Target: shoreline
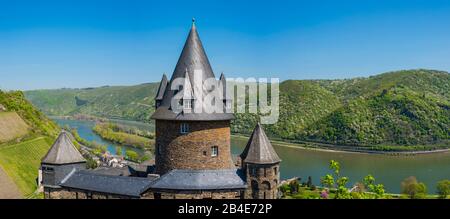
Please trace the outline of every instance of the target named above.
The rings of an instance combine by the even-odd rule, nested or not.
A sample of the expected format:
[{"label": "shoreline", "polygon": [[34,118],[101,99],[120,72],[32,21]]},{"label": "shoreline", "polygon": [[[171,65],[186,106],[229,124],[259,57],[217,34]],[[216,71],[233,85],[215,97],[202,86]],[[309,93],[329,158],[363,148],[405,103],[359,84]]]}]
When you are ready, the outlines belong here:
[{"label": "shoreline", "polygon": [[[386,151],[374,150],[354,149],[348,148],[344,149],[340,149],[332,147],[333,146],[327,147],[316,146],[314,147],[309,147],[299,143],[294,143],[286,142],[278,140],[269,140],[274,144],[278,146],[285,147],[300,149],[318,151],[336,153],[342,153],[365,154],[376,154],[380,155],[399,156],[404,156],[421,155],[425,154],[444,153],[450,152],[450,148],[425,151]],[[243,135],[234,133],[230,136],[237,138],[243,138],[247,139],[250,137]]]},{"label": "shoreline", "polygon": [[[308,150],[327,152],[336,153],[342,153],[365,154],[373,154],[395,156],[408,156],[429,154],[440,153],[445,153],[450,152],[450,148],[432,150],[402,151],[389,151],[375,150],[356,148],[351,148],[351,146],[340,146],[340,148],[332,145],[327,145],[323,143],[307,142],[304,143],[314,144],[314,146],[306,146],[305,144],[288,142],[281,140],[269,140],[273,143],[279,146],[293,148]],[[91,117],[87,116],[89,119],[72,116],[49,116],[49,118],[64,119],[82,121],[89,121],[96,122],[104,120],[111,120],[103,118]],[[248,139],[250,137],[245,135],[237,133],[232,133],[231,136],[238,138],[244,138]],[[142,121],[124,120],[130,122],[140,122]],[[91,119],[95,118],[95,120]]]}]

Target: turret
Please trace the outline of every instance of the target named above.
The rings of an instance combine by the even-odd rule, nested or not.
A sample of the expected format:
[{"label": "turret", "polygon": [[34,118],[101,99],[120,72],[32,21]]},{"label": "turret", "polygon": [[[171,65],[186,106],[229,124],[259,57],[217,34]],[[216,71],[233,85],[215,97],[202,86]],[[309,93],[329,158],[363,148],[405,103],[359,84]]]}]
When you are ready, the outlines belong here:
[{"label": "turret", "polygon": [[86,161],[76,148],[72,142],[67,132],[63,130],[60,134],[57,139],[44,157],[41,161],[42,180],[42,184],[44,187],[44,195],[49,194],[49,189],[58,189],[61,182],[69,175],[74,172],[78,170],[86,169]]},{"label": "turret", "polygon": [[261,125],[258,123],[253,132],[243,152],[240,156],[242,168],[245,172],[248,187],[245,193],[245,199],[276,199],[278,195],[278,187],[280,180],[280,173],[279,169],[281,160],[275,151]]},{"label": "turret", "polygon": [[[222,92],[215,90],[219,82],[215,77],[203,47],[194,21],[170,81],[166,83],[164,76],[161,82],[156,99],[156,109],[151,118],[155,120],[155,130],[156,134],[155,153],[156,172],[161,175],[175,169],[206,170],[229,169],[234,167],[231,157],[230,144],[230,122],[235,116],[231,113],[222,111],[210,113],[211,106],[203,102],[203,98],[208,95],[214,97],[214,102],[222,101]],[[214,90],[202,84],[206,81],[215,82]]]}]

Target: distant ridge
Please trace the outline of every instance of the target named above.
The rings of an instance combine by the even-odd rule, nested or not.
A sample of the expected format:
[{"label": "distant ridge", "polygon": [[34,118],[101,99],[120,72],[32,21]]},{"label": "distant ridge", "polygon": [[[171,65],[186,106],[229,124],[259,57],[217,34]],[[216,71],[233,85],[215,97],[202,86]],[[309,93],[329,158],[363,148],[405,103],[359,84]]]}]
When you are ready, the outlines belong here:
[{"label": "distant ridge", "polygon": [[[280,83],[280,118],[277,124],[265,126],[266,131],[269,136],[292,140],[300,140],[348,145],[448,145],[450,140],[450,73],[443,71],[418,69],[389,72],[364,78],[332,80],[288,80]],[[32,103],[48,115],[73,115],[78,113],[113,118],[118,118],[150,122],[150,116],[153,112],[153,99],[156,95],[158,83],[151,83],[132,86],[118,86],[104,87],[87,90],[70,89],[26,91],[26,96]],[[257,121],[257,116],[249,114],[237,114],[231,130],[238,133],[250,134]],[[86,105],[77,106],[76,98],[87,101]]]}]

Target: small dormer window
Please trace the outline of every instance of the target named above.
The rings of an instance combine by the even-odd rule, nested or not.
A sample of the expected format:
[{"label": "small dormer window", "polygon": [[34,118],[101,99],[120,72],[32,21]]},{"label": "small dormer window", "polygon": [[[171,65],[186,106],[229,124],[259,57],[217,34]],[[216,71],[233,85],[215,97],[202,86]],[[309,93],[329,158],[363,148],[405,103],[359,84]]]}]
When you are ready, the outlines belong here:
[{"label": "small dormer window", "polygon": [[187,123],[181,123],[180,126],[180,132],[181,134],[185,134],[189,133],[189,124]]},{"label": "small dormer window", "polygon": [[183,100],[183,105],[184,109],[192,109],[192,100],[188,99],[184,99],[186,100]]}]

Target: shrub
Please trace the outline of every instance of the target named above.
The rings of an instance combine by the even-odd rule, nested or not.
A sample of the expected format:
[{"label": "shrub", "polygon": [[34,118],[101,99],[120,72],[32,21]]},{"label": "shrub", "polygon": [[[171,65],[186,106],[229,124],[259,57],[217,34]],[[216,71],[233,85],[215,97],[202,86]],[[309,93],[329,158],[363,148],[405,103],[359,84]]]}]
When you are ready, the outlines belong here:
[{"label": "shrub", "polygon": [[294,180],[289,184],[290,188],[291,194],[297,194],[299,190],[299,184],[298,180]]},{"label": "shrub", "polygon": [[450,180],[441,180],[443,181],[439,181],[437,185],[437,191],[439,195],[439,197],[443,199],[447,198],[448,195],[450,195]]},{"label": "shrub", "polygon": [[139,155],[134,151],[130,150],[128,150],[127,149],[126,154],[127,159],[134,161],[138,161],[138,159]]},{"label": "shrub", "polygon": [[402,193],[408,196],[408,197],[412,199],[423,198],[426,196],[427,189],[425,184],[417,181],[416,177],[412,176],[411,176],[402,181],[401,185],[402,191]]}]

